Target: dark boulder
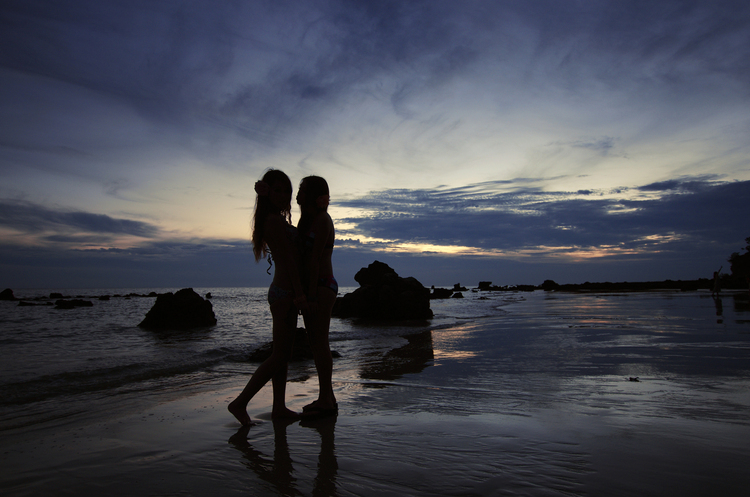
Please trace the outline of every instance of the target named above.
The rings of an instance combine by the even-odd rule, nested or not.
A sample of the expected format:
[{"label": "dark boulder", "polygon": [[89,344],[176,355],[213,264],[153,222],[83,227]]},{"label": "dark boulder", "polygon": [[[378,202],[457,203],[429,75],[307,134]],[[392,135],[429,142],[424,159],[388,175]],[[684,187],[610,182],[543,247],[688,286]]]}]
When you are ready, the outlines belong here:
[{"label": "dark boulder", "polygon": [[449,289],[441,288],[433,288],[430,295],[430,299],[445,299],[450,298],[453,294],[453,290]]},{"label": "dark boulder", "polygon": [[13,301],[17,300],[13,293],[13,291],[9,288],[8,288],[0,292],[0,300],[7,301]]},{"label": "dark boulder", "polygon": [[462,292],[457,292],[451,297],[454,298],[464,298],[464,297]]},{"label": "dark boulder", "polygon": [[155,303],[138,326],[146,329],[157,330],[185,330],[193,328],[206,327],[215,325],[217,321],[210,302],[205,300],[190,288],[180,290],[173,294],[169,292],[158,296]]},{"label": "dark boulder", "polygon": [[366,268],[362,268],[355,276],[355,280],[360,284],[360,288],[351,293],[338,298],[333,309],[333,316],[347,318],[351,317],[372,320],[401,320],[428,319],[433,317],[429,302],[431,292],[413,277],[400,278],[395,271],[386,264],[376,261]]}]

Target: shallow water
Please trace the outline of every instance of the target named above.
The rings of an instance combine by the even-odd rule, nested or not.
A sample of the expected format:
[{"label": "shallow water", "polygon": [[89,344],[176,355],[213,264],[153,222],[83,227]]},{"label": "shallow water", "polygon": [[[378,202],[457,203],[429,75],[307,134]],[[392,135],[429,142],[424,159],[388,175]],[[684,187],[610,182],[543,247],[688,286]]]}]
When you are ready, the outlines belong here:
[{"label": "shallow water", "polygon": [[[211,290],[218,326],[189,333],[154,334],[136,326],[153,303],[153,298],[112,299],[87,308],[65,311],[1,302],[0,433],[4,466],[15,470],[0,477],[0,489],[23,496],[63,487],[74,493],[101,487],[116,495],[189,493],[196,494],[319,495],[663,495],[674,490],[683,495],[745,495],[750,451],[745,442],[750,436],[750,308],[746,294],[727,294],[719,304],[705,292],[612,293],[608,294],[465,292],[466,298],[431,302],[436,319],[407,326],[362,325],[348,320],[332,320],[331,347],[341,353],[334,366],[335,386],[342,410],[338,419],[306,426],[263,423],[243,434],[224,410],[231,393],[217,399],[214,392],[241,387],[256,365],[246,362],[247,353],[267,340],[270,326],[264,289],[195,289],[202,294]],[[289,401],[302,403],[316,378],[310,361],[290,365]],[[88,295],[123,293],[111,290],[90,290]],[[84,475],[100,475],[94,485]]]}]

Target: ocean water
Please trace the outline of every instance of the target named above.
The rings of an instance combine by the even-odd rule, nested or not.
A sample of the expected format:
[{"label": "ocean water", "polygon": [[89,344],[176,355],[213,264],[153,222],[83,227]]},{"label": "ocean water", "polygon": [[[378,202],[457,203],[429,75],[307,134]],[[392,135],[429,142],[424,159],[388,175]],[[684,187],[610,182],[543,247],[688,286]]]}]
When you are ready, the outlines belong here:
[{"label": "ocean water", "polygon": [[[342,356],[334,361],[335,388],[343,406],[335,426],[308,429],[265,424],[227,442],[223,435],[196,429],[189,437],[213,447],[208,457],[191,452],[171,461],[150,446],[138,471],[171,486],[155,494],[174,494],[176,483],[164,475],[177,474],[213,495],[218,487],[229,493],[267,495],[662,495],[671,488],[683,495],[743,495],[750,482],[746,469],[750,455],[750,303],[746,292],[728,293],[715,300],[706,292],[568,293],[536,292],[464,292],[465,299],[432,300],[434,320],[395,325],[369,324],[333,318],[330,346]],[[195,288],[200,295],[211,291],[217,326],[185,332],[156,333],[136,327],[156,300],[151,297],[115,297],[86,308],[19,307],[16,302],[0,302],[0,440],[14,442],[36,431],[59,432],[110,418],[138,416],[147,408],[222,388],[243,386],[256,365],[248,362],[248,354],[271,339],[265,288]],[[32,298],[56,292],[79,297],[177,290],[175,289],[17,290],[17,298]],[[72,491],[87,489],[84,475],[104,470],[93,462],[65,468]],[[315,379],[311,360],[290,364],[289,378],[292,385]],[[120,496],[135,492],[133,475],[113,474]],[[34,494],[20,477],[7,479],[10,490]],[[131,439],[148,436],[144,426],[132,422]],[[59,485],[54,469],[49,469],[48,487]],[[39,479],[38,467],[27,479]],[[172,457],[174,449],[161,448]],[[200,410],[191,422],[199,423]]]},{"label": "ocean water", "polygon": [[[271,339],[271,321],[266,288],[194,288],[201,295],[211,292],[211,302],[218,321],[216,326],[184,332],[156,332],[142,329],[137,326],[155,302],[155,297],[131,296],[178,290],[146,288],[115,289],[36,289],[15,291],[16,298],[39,304],[53,292],[93,302],[93,306],[62,310],[47,305],[21,306],[11,301],[0,301],[0,430],[74,416],[94,415],[98,404],[109,410],[114,398],[118,407],[136,404],[139,399],[163,395],[179,396],[190,390],[200,390],[202,385],[227,379],[242,384],[256,366],[248,362],[248,355]],[[449,327],[464,320],[500,314],[500,309],[468,297],[462,303],[455,299],[434,304],[435,317],[432,321],[398,326],[358,325],[349,320],[333,319],[331,330],[332,348],[343,356],[336,363],[341,378],[350,380],[358,377],[361,358],[382,354],[404,342],[403,335]],[[292,364],[289,375],[291,381],[303,379],[315,374],[312,363]],[[102,295],[110,296],[109,301],[97,300]],[[341,295],[355,289],[341,288]],[[298,326],[304,326],[300,317]]]},{"label": "ocean water", "polygon": [[[532,391],[537,402],[547,398],[534,384],[546,385],[551,375],[558,379],[667,376],[674,378],[734,377],[745,380],[750,373],[750,315],[746,293],[727,294],[718,303],[706,293],[655,292],[594,294],[527,292],[469,292],[461,299],[433,300],[431,304],[435,317],[430,321],[396,325],[362,324],[351,320],[331,319],[331,347],[343,356],[335,362],[338,381],[391,384],[405,381],[469,391],[498,392],[497,384],[520,382],[509,402],[523,401]],[[66,296],[92,300],[93,306],[60,311],[50,306],[21,307],[15,302],[0,301],[0,429],[71,415],[98,398],[146,396],[199,388],[203,384],[253,371],[248,354],[270,340],[270,319],[265,288],[195,288],[201,296],[209,292],[218,323],[214,327],[186,332],[153,332],[136,327],[154,303],[155,297],[111,297],[109,301],[96,300],[97,295],[124,295],[177,290],[149,289],[32,290],[16,291],[16,297],[31,299],[59,292]],[[309,363],[291,365],[290,380],[303,379],[316,373]],[[460,404],[435,408],[460,409]],[[343,288],[341,294],[355,290]]]}]

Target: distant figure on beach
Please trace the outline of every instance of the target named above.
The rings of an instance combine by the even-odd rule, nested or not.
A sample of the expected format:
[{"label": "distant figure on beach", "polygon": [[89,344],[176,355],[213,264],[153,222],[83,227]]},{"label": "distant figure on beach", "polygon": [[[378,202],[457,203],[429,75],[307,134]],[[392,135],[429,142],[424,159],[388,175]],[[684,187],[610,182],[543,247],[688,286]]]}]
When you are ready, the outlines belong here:
[{"label": "distant figure on beach", "polygon": [[721,284],[720,273],[721,269],[720,267],[719,271],[714,272],[713,275],[713,283],[712,296],[719,296],[721,289]]},{"label": "distant figure on beach", "polygon": [[269,380],[273,379],[273,398],[272,419],[299,418],[298,414],[288,409],[285,404],[285,392],[288,361],[291,355],[296,327],[298,311],[307,311],[308,307],[300,276],[299,263],[299,252],[296,248],[297,231],[291,224],[291,208],[292,188],[291,181],[285,173],[271,168],[255,186],[256,203],[253,221],[252,243],[256,262],[267,255],[269,263],[275,266],[273,280],[267,293],[272,317],[273,349],[270,357],[260,365],[238,397],[228,405],[228,409],[242,425],[247,426],[252,423],[247,411],[247,404]]},{"label": "distant figure on beach", "polygon": [[308,310],[302,313],[319,378],[319,398],[303,408],[302,419],[309,419],[336,415],[338,410],[337,402],[332,387],[332,374],[333,364],[329,341],[329,334],[331,314],[338,292],[338,285],[333,275],[332,256],[335,238],[334,226],[331,218],[327,211],[330,200],[328,183],[322,178],[317,176],[308,176],[302,180],[298,189],[297,202],[301,208],[301,213],[298,230],[302,246],[302,277],[307,295]]}]

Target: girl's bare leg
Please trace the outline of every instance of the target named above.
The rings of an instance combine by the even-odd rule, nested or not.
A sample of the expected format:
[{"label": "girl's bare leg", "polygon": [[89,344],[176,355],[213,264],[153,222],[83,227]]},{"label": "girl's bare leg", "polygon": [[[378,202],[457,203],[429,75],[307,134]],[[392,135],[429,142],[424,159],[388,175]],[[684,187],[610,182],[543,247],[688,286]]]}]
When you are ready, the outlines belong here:
[{"label": "girl's bare leg", "polygon": [[[271,307],[273,323],[273,350],[271,356],[260,365],[237,398],[228,405],[228,409],[244,427],[252,423],[246,409],[249,402],[267,382],[278,375],[280,380],[282,371],[285,389],[286,369],[292,349],[294,334],[289,328],[288,314],[292,305],[291,297],[274,303]],[[274,397],[274,406],[276,399]]]},{"label": "girl's bare leg", "polygon": [[285,402],[286,383],[287,377],[288,364],[287,362],[272,379],[273,391],[273,398],[272,419],[299,419],[299,414],[287,408]]},{"label": "girl's bare leg", "polygon": [[333,364],[329,341],[330,318],[332,309],[336,299],[336,294],[326,287],[318,287],[318,310],[310,320],[308,334],[319,379],[319,398],[306,408],[327,409],[332,409],[337,405],[332,385],[332,374]]}]

